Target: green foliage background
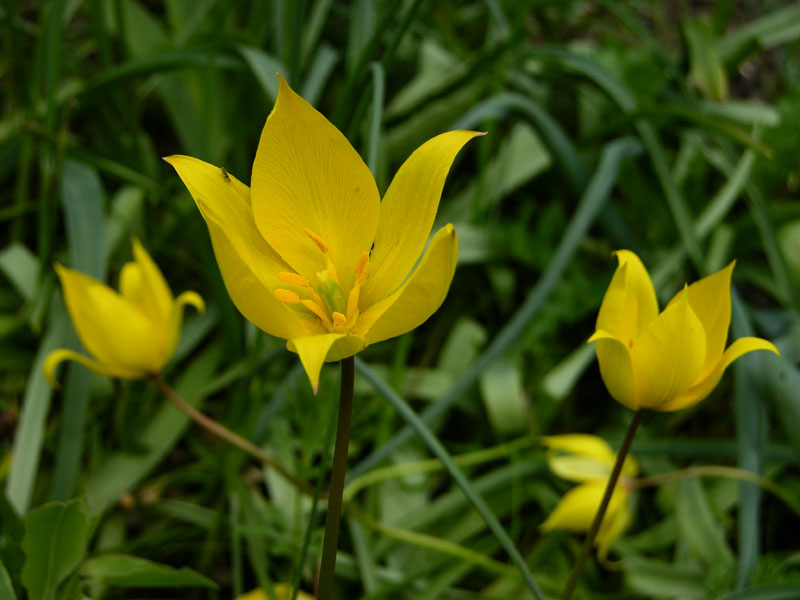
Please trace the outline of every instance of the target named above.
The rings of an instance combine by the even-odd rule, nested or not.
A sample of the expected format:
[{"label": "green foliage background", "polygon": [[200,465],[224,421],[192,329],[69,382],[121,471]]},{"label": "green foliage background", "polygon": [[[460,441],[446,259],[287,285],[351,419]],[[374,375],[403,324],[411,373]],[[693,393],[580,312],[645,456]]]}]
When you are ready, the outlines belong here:
[{"label": "green foliage background", "polygon": [[[778,343],[782,358],[758,352],[736,363],[710,398],[686,412],[647,415],[633,450],[647,476],[693,465],[728,464],[765,474],[789,499],[800,496],[800,371],[800,201],[800,43],[800,5],[780,2],[499,1],[435,2],[420,0],[259,2],[106,0],[5,1],[0,8],[0,483],[0,598],[230,598],[259,585],[297,581],[311,591],[323,524],[308,499],[276,474],[190,424],[147,383],[109,381],[72,364],[61,373],[63,391],[53,393],[41,375],[42,357],[55,346],[81,349],[67,316],[52,267],[56,260],[114,284],[137,234],[162,268],[174,292],[195,288],[208,300],[208,313],[188,318],[179,350],[165,375],[186,400],[259,445],[312,486],[328,475],[338,372],[326,366],[319,395],[314,397],[293,353],[242,320],[225,292],[202,219],[178,178],[159,157],[180,152],[220,165],[246,182],[259,135],[277,92],[277,71],[336,124],[364,156],[383,190],[402,160],[420,143],[449,128],[474,128],[490,132],[463,151],[447,182],[438,221],[455,223],[461,243],[459,267],[445,306],[422,328],[360,354],[350,459],[350,491],[338,568],[338,598],[532,598],[484,514],[475,511],[481,496],[517,546],[546,596],[558,596],[580,543],[578,536],[536,530],[569,485],[548,473],[537,434],[588,431],[617,444],[631,415],[607,396],[586,340],[615,265],[609,254],[616,248],[634,249],[651,269],[662,304],[681,286],[736,259],[732,338],[755,333]],[[616,570],[589,564],[578,592],[583,598],[799,598],[800,586],[797,509],[752,485],[719,479],[691,479],[638,492],[635,522],[615,547]],[[455,480],[447,449],[468,478]],[[308,552],[303,543],[308,522],[313,524]]]}]

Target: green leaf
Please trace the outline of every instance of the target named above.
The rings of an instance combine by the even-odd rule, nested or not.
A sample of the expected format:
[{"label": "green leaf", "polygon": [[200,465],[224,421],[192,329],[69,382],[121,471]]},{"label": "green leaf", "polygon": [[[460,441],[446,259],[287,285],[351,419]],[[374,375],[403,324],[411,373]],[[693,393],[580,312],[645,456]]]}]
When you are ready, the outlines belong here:
[{"label": "green leaf", "polygon": [[727,74],[718,52],[714,32],[710,23],[704,20],[693,20],[683,22],[683,29],[689,51],[690,71],[690,82],[697,86],[706,98],[717,101],[724,101],[728,95],[728,83]]},{"label": "green leaf", "polygon": [[270,102],[274,102],[277,97],[279,81],[277,75],[279,73],[284,73],[286,69],[279,60],[272,56],[257,48],[241,45],[237,49],[237,50],[251,70]]},{"label": "green leaf", "polygon": [[129,587],[203,587],[216,588],[217,584],[213,581],[191,569],[186,567],[178,569],[133,556],[120,554],[109,554],[86,560],[82,568],[82,573],[97,583],[110,586]]},{"label": "green leaf", "polygon": [[703,581],[703,573],[699,568],[681,566],[660,561],[650,560],[635,556],[629,556],[623,562],[628,586],[643,596],[650,598],[690,598],[701,599],[706,597],[706,591]]},{"label": "green leaf", "polygon": [[1,560],[0,562],[0,600],[16,600],[16,596],[9,576]]},{"label": "green leaf", "polygon": [[64,163],[61,181],[61,197],[67,231],[70,266],[97,279],[104,280],[105,274],[104,230],[105,226],[104,211],[104,194],[100,180],[95,170],[75,161],[68,160]]},{"label": "green leaf", "polygon": [[0,253],[0,269],[24,299],[29,302],[33,301],[38,288],[38,277],[40,269],[40,260],[25,246],[15,242],[4,249]]},{"label": "green leaf", "polygon": [[747,589],[723,596],[718,600],[795,600],[800,597],[800,585],[789,585],[773,585]]},{"label": "green leaf", "polygon": [[88,540],[89,517],[84,499],[76,499],[66,503],[54,502],[42,506],[32,511],[25,519],[25,533],[22,544],[27,558],[22,573],[22,582],[28,592],[30,600],[55,600],[57,587],[78,565],[83,558]]},{"label": "green leaf", "polygon": [[724,564],[732,565],[734,560],[733,554],[725,542],[722,528],[713,515],[709,501],[698,479],[686,479],[679,483],[676,504],[676,517],[682,540],[686,543],[693,555],[708,567]]},{"label": "green leaf", "polygon": [[522,376],[519,365],[507,360],[498,360],[483,372],[480,379],[480,388],[491,426],[495,432],[504,435],[518,433],[529,430],[532,425],[532,417],[530,403],[524,391]]},{"label": "green leaf", "polygon": [[19,514],[25,514],[30,506],[33,490],[37,475],[46,422],[53,390],[45,379],[42,370],[45,358],[51,351],[64,345],[67,339],[68,327],[66,310],[59,300],[53,303],[50,327],[39,348],[26,383],[25,393],[13,448],[10,473],[6,485],[6,492],[10,501]]}]

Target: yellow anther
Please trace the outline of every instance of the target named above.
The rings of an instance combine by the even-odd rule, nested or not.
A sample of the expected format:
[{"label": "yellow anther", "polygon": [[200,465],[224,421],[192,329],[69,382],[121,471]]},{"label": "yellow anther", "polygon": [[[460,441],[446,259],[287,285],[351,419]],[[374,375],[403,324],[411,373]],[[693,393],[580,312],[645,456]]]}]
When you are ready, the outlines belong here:
[{"label": "yellow anther", "polygon": [[311,230],[305,227],[304,231],[307,236],[312,240],[323,253],[328,253],[328,247],[321,238],[321,237]]},{"label": "yellow anther", "polygon": [[302,287],[308,287],[309,283],[306,278],[296,273],[286,272],[279,273],[279,278],[282,282],[291,284],[296,285]]},{"label": "yellow anther", "polygon": [[284,303],[291,304],[298,304],[300,301],[298,294],[290,290],[284,289],[279,288],[274,290],[274,296],[280,301]]},{"label": "yellow anther", "polygon": [[333,327],[335,333],[344,333],[346,330],[347,320],[346,316],[339,312],[334,311],[332,315],[333,319]]},{"label": "yellow anther", "polygon": [[357,279],[362,286],[365,282],[369,271],[369,252],[363,252],[356,262],[355,271]]},{"label": "yellow anther", "polygon": [[356,281],[348,297],[347,306],[347,322],[353,323],[358,315],[358,306],[360,294],[360,285],[358,281]]},{"label": "yellow anther", "polygon": [[333,325],[330,319],[322,307],[311,300],[301,300],[301,303],[310,311],[319,318],[325,328],[329,331],[333,332]]}]

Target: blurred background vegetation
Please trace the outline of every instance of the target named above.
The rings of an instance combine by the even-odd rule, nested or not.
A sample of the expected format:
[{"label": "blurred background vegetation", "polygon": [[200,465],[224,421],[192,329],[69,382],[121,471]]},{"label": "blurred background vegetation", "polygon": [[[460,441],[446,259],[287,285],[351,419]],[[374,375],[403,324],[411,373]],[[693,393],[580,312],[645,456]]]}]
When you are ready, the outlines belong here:
[{"label": "blurred background vegetation", "polygon": [[[501,521],[549,597],[559,594],[581,540],[570,534],[541,535],[537,528],[570,484],[548,473],[537,434],[587,431],[618,444],[631,413],[608,398],[586,341],[615,265],[609,253],[622,247],[637,251],[653,274],[662,303],[684,284],[736,260],[732,337],[756,333],[779,344],[781,359],[759,352],[737,362],[710,398],[686,412],[647,415],[633,450],[646,476],[694,465],[734,465],[769,476],[788,496],[800,497],[800,327],[800,42],[800,5],[768,0],[699,2],[583,1],[285,1],[5,0],[0,8],[0,464],[0,562],[0,598],[121,598],[138,597],[229,598],[255,587],[296,580],[310,591],[321,544],[322,519],[313,520],[310,549],[302,550],[312,502],[275,473],[190,424],[147,383],[110,381],[71,364],[61,375],[63,390],[53,393],[41,375],[41,359],[53,347],[79,347],[51,265],[56,260],[115,285],[136,234],[162,268],[174,292],[195,288],[210,305],[207,314],[188,317],[180,347],[165,376],[188,401],[256,443],[313,487],[329,471],[338,371],[326,366],[319,395],[314,397],[293,353],[243,320],[226,295],[202,218],[176,175],[159,157],[180,152],[212,162],[247,182],[259,134],[276,95],[278,72],[341,129],[374,171],[381,191],[409,152],[437,133],[458,127],[489,131],[462,153],[447,182],[438,221],[455,223],[461,244],[458,270],[444,307],[422,328],[360,354],[350,464],[350,493],[338,565],[340,598],[526,598],[528,593],[492,531],[396,410],[399,392],[424,419]],[[615,569],[589,564],[579,590],[583,598],[796,598],[800,569],[798,514],[773,495],[729,479],[691,479],[638,492],[635,521],[614,549]],[[42,553],[47,548],[61,552],[59,567]],[[52,500],[73,502],[31,511]]]}]

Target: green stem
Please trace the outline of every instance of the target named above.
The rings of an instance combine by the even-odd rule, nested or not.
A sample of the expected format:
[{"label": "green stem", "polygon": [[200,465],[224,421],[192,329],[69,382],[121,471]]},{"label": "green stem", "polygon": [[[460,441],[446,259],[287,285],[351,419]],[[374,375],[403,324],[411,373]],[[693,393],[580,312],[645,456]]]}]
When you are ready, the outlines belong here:
[{"label": "green stem", "polygon": [[354,384],[354,357],[349,357],[341,361],[341,383],[337,430],[331,480],[328,497],[328,502],[317,596],[318,600],[330,600],[332,596],[339,529],[342,510],[342,501],[350,434]]},{"label": "green stem", "polygon": [[715,465],[713,466],[696,466],[643,478],[635,479],[632,483],[635,488],[651,487],[694,477],[722,477],[735,479],[757,485],[779,498],[800,517],[800,506],[793,496],[768,478],[746,470],[727,466]]},{"label": "green stem", "polygon": [[642,411],[636,411],[628,427],[625,437],[617,454],[616,461],[606,487],[603,498],[586,537],[562,595],[562,600],[569,600],[577,584],[578,579],[585,563],[593,547],[595,538],[605,515],[624,463],[634,437],[642,418]]},{"label": "green stem", "polygon": [[228,429],[218,422],[210,418],[185,401],[166,383],[160,375],[156,375],[152,379],[166,397],[180,410],[196,423],[214,435],[223,439],[272,468],[279,473],[289,482],[302,492],[308,495],[313,495],[314,491],[309,486],[287,470],[279,463],[265,453],[256,445]]}]

